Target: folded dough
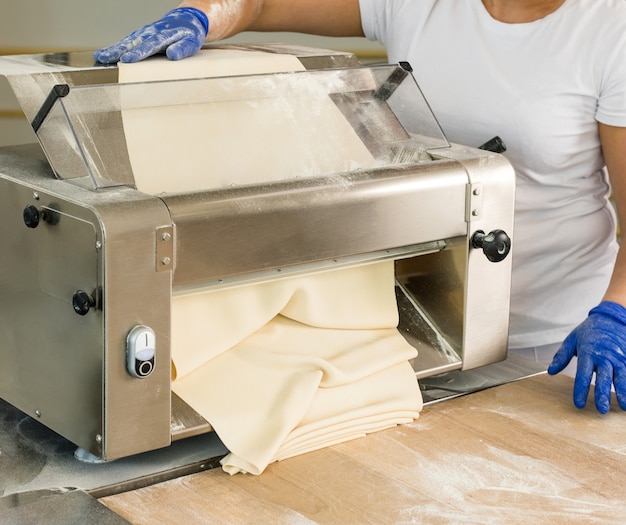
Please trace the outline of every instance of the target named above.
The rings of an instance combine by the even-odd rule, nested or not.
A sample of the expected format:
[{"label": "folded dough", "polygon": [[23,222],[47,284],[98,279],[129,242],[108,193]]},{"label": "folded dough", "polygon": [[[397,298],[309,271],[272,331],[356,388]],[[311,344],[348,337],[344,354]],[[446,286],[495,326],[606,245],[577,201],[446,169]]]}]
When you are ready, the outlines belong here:
[{"label": "folded dough", "polygon": [[254,334],[173,384],[174,391],[209,421],[231,453],[222,461],[224,470],[232,473],[243,471],[259,475],[270,462],[364,435],[391,426],[411,421],[418,416],[422,403],[421,396],[410,361],[417,353],[394,328],[365,330],[353,329],[331,329],[311,327],[279,315]]},{"label": "folded dough", "polygon": [[354,438],[415,419],[422,407],[421,393],[410,362],[417,354],[396,329],[398,317],[394,288],[394,266],[392,260],[362,266],[244,287],[175,298],[173,305],[173,358],[178,374],[172,386],[173,391],[210,422],[231,453],[223,461],[223,469],[231,473],[240,472],[261,473],[270,462]]}]

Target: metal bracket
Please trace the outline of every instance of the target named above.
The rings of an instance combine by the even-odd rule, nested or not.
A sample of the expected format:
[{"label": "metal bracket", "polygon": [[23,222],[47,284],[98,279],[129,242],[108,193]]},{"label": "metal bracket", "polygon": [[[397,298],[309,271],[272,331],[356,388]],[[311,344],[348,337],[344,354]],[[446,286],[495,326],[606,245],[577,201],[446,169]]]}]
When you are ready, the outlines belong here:
[{"label": "metal bracket", "polygon": [[161,272],[173,270],[175,266],[174,253],[174,227],[170,225],[168,226],[163,226],[156,229],[156,271]]},{"label": "metal bracket", "polygon": [[478,218],[482,215],[483,203],[483,186],[481,183],[467,184],[466,207],[466,217],[465,219],[468,223]]}]

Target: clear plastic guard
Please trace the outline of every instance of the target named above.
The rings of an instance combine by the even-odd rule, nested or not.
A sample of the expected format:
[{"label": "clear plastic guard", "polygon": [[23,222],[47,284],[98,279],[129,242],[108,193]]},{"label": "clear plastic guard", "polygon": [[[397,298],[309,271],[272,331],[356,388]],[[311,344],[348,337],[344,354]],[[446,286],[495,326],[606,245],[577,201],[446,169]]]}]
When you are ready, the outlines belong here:
[{"label": "clear plastic guard", "polygon": [[[332,110],[369,151],[368,160],[337,169],[333,168],[304,169],[291,161],[289,178],[320,176],[430,161],[429,151],[450,146],[412,75],[401,66],[382,66],[304,71],[300,72],[139,83],[77,86],[49,102],[50,109],[42,108],[36,134],[57,176],[62,179],[83,179],[95,189],[123,185],[141,188],[136,179],[139,169],[134,159],[139,148],[136,144],[141,135],[149,138],[140,151],[143,156],[162,154],[173,160],[202,154],[202,148],[191,148],[179,138],[194,129],[199,142],[209,144],[217,135],[225,143],[238,145],[238,156],[254,155],[252,144],[264,144],[272,130],[267,121],[257,115],[271,115],[275,125],[281,127],[280,142],[269,140],[272,156],[277,157],[302,147],[298,140],[313,144],[332,135],[332,127],[340,124],[324,109],[331,104]],[[212,172],[217,169],[208,157],[197,163],[203,190],[240,185],[233,168],[216,178]],[[267,168],[263,182],[272,182],[285,177]],[[136,116],[150,115],[138,128]],[[238,114],[229,113],[236,104]],[[244,129],[249,145],[242,139]],[[343,144],[335,143],[340,152]],[[211,117],[218,114],[221,120]]]}]

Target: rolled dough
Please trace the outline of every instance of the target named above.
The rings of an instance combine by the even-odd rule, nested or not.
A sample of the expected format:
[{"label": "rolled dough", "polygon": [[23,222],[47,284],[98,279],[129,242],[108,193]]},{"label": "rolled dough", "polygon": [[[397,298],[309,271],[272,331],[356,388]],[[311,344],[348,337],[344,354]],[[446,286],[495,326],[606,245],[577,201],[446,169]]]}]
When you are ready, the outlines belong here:
[{"label": "rolled dough", "polygon": [[123,124],[136,186],[141,191],[152,194],[186,192],[340,173],[374,165],[374,159],[328,95],[325,86],[316,84],[310,77],[292,76],[252,78],[240,75],[302,71],[304,67],[295,56],[249,51],[214,49],[202,51],[190,59],[174,62],[158,57],[135,64],[119,64],[119,83],[134,83],[161,80],[220,77],[210,83],[211,93],[207,93],[207,85],[184,81],[148,86],[141,90],[140,99],[123,91]]}]

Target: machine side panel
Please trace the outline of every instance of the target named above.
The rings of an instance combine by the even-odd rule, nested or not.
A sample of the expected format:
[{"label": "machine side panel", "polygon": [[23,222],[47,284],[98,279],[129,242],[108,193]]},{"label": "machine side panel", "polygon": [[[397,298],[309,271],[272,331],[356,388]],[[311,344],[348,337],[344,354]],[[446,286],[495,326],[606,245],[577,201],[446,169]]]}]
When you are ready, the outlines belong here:
[{"label": "machine side panel", "polygon": [[[0,149],[0,221],[4,245],[0,255],[0,372],[0,396],[7,401],[97,457],[110,460],[167,446],[171,441],[171,409],[170,308],[172,271],[157,266],[158,228],[172,226],[168,211],[161,200],[127,188],[92,191],[55,179],[37,147]],[[139,324],[154,330],[156,354],[153,372],[144,378],[132,377],[127,368],[127,335]],[[36,228],[27,228],[23,218],[24,209],[31,204],[41,211],[49,210],[52,222],[41,221]],[[73,296],[78,289],[93,301],[83,316],[74,311]]]},{"label": "machine side panel", "polygon": [[[507,357],[512,261],[515,249],[514,226],[515,186],[515,173],[507,159],[501,155],[488,153],[483,157],[477,157],[474,150],[458,147],[456,151],[456,158],[466,167],[470,181],[468,196],[468,255],[465,300],[465,315],[463,339],[463,369],[469,369],[500,361]],[[494,230],[504,230],[512,240],[511,251],[505,259],[499,262],[490,262],[482,251],[471,246],[471,237],[478,229],[488,233]]]},{"label": "machine side panel", "polygon": [[[109,460],[163,447],[171,444],[171,329],[170,325],[172,280],[172,271],[159,271],[157,257],[157,243],[163,242],[158,233],[160,227],[171,225],[167,209],[158,198],[136,198],[131,201],[99,206],[98,213],[104,227],[104,270],[105,280],[103,298],[105,317],[106,356],[105,363],[105,435],[102,455]],[[144,377],[132,376],[127,366],[127,340],[131,330],[139,326],[148,327],[154,334],[156,356],[153,370]]]},{"label": "machine side panel", "polygon": [[[98,286],[99,262],[95,243],[99,235],[97,224],[85,214],[81,217],[75,208],[43,192],[0,176],[0,223],[2,227],[3,248],[0,252],[0,363],[0,397],[80,446],[86,446],[102,433],[103,408],[102,403],[103,377],[103,316],[101,310],[88,317],[79,317],[73,310],[72,297],[75,290],[84,289],[92,293]],[[43,220],[35,228],[24,225],[23,210],[30,205],[53,217],[51,224]]]}]

